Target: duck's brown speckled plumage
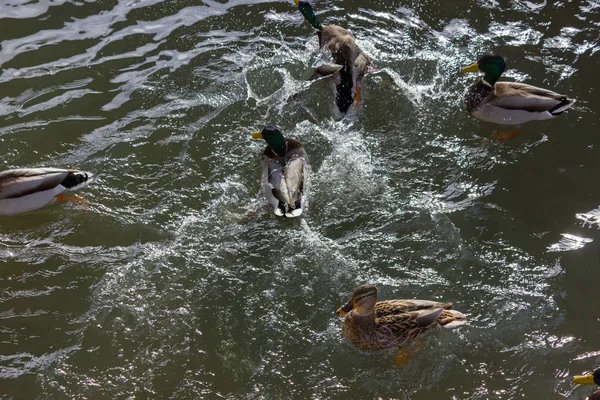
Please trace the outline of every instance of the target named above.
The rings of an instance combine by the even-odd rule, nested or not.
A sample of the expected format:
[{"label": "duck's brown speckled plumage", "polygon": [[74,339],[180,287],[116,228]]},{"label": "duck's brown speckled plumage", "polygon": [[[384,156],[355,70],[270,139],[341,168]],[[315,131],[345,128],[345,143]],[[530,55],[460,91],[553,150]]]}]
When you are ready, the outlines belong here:
[{"label": "duck's brown speckled plumage", "polygon": [[463,99],[463,105],[468,112],[472,113],[479,109],[481,105],[488,102],[490,97],[492,97],[494,93],[494,88],[483,80],[484,79],[480,78],[470,85]]},{"label": "duck's brown speckled plumage", "polygon": [[361,83],[371,63],[370,59],[366,56],[356,43],[354,38],[348,30],[336,25],[324,25],[321,30],[317,31],[321,48],[329,50],[333,59],[335,64],[325,64],[316,70],[314,77],[319,77],[322,73],[323,69],[330,69],[334,70],[338,65],[337,75],[334,74],[336,81],[336,104],[341,113],[345,113],[354,102],[357,90],[359,90]]},{"label": "duck's brown speckled plumage", "polygon": [[336,103],[340,112],[345,113],[356,99],[357,103],[360,98],[360,84],[372,62],[358,46],[354,37],[348,30],[337,25],[321,25],[318,21],[310,4],[305,0],[295,2],[300,6],[300,10],[309,23],[315,28],[321,49],[329,51],[334,62],[325,64],[317,68],[311,79],[315,79],[324,76],[333,76],[336,83]]},{"label": "duck's brown speckled plumage", "polygon": [[448,302],[439,302],[424,300],[392,300],[376,302],[377,291],[373,285],[363,285],[356,289],[350,301],[354,309],[345,315],[343,327],[344,334],[348,342],[364,350],[396,349],[408,343],[424,332],[437,326],[456,326],[461,324],[466,320],[462,313],[450,309],[453,303]]},{"label": "duck's brown speckled plumage", "polygon": [[356,43],[355,39],[348,30],[337,25],[331,25],[324,25],[321,30],[317,30],[317,35],[319,39],[319,44],[322,49],[326,49],[330,52],[335,63],[349,69],[354,68],[359,68],[364,76],[370,61]]}]

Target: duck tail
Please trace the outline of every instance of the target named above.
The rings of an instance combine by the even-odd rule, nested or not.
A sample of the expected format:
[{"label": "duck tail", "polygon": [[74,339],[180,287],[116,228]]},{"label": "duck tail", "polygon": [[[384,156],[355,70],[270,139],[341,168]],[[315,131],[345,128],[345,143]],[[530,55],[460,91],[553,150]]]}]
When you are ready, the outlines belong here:
[{"label": "duck tail", "polygon": [[279,201],[278,205],[274,211],[277,216],[284,216],[288,218],[293,218],[302,215],[303,211],[301,201],[298,201],[291,207],[289,199],[287,199],[282,191],[276,189],[272,189],[272,192]]},{"label": "duck tail", "polygon": [[455,310],[449,310],[445,309],[442,313],[438,320],[440,325],[445,328],[454,328],[463,324],[466,323],[466,316],[460,312]]},{"label": "duck tail", "polygon": [[573,105],[576,101],[575,99],[571,99],[566,97],[567,96],[563,96],[560,100],[560,103],[559,103],[548,111],[548,112],[554,116],[556,116],[562,113]]},{"label": "duck tail", "polygon": [[285,217],[290,218],[298,217],[298,216],[302,215],[303,211],[302,208],[298,208],[294,209],[291,209],[285,213]]},{"label": "duck tail", "polygon": [[68,170],[67,174],[61,183],[61,185],[70,190],[76,190],[86,186],[94,180],[95,178],[93,174],[85,171],[74,170]]}]

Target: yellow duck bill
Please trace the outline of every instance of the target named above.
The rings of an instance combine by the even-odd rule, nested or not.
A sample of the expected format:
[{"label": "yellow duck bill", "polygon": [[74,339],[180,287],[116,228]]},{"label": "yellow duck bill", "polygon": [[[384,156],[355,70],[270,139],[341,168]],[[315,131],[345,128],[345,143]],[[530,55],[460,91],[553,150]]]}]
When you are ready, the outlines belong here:
[{"label": "yellow duck bill", "polygon": [[479,71],[479,64],[477,63],[475,63],[464,67],[462,70],[463,73],[468,72],[475,72]]},{"label": "yellow duck bill", "polygon": [[575,376],[573,379],[573,383],[578,384],[595,384],[594,380],[594,376],[593,374],[589,374],[587,375],[583,375]]}]

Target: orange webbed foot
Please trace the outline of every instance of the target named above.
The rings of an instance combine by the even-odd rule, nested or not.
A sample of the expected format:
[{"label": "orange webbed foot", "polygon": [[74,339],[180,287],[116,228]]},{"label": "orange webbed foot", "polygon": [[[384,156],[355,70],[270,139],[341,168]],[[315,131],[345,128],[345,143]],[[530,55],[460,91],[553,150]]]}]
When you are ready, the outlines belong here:
[{"label": "orange webbed foot", "polygon": [[416,345],[408,348],[399,349],[396,353],[395,356],[395,363],[397,367],[399,367],[416,351],[420,348],[421,344],[422,343],[418,340],[416,343]]},{"label": "orange webbed foot", "polygon": [[521,132],[522,128],[518,128],[514,130],[509,132],[493,132],[491,136],[492,138],[497,139],[505,139],[510,137]]},{"label": "orange webbed foot", "polygon": [[395,357],[395,361],[396,367],[400,367],[407,360],[410,355],[411,352],[407,350],[401,349],[396,352]]},{"label": "orange webbed foot", "polygon": [[246,217],[253,217],[268,209],[272,207],[268,204],[261,204],[263,205],[258,205],[254,207],[250,208],[246,211]]},{"label": "orange webbed foot", "polygon": [[267,208],[265,207],[255,207],[257,208],[249,209],[246,212],[246,217],[254,217],[258,215],[261,210]]},{"label": "orange webbed foot", "polygon": [[61,194],[55,197],[57,202],[71,201],[76,203],[84,207],[88,207],[89,205],[88,201],[84,198],[83,197],[76,194],[72,194],[66,195]]},{"label": "orange webbed foot", "polygon": [[357,86],[356,92],[354,97],[355,103],[355,108],[358,108],[359,106],[360,101],[361,97],[361,87],[359,86]]}]

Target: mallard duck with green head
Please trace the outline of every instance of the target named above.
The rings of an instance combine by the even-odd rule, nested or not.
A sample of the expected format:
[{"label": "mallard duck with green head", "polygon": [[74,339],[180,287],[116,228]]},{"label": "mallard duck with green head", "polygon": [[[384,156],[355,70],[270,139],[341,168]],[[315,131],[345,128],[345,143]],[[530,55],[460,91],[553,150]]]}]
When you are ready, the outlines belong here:
[{"label": "mallard duck with green head", "polygon": [[363,350],[398,349],[413,342],[419,335],[435,327],[453,328],[466,323],[465,315],[452,309],[452,302],[440,302],[425,300],[405,299],[377,301],[377,288],[371,284],[364,284],[356,288],[347,304],[337,310],[337,315],[344,317],[343,328],[345,339],[355,346]]},{"label": "mallard duck with green head", "polygon": [[[585,375],[578,375],[573,378],[573,383],[580,384],[587,384],[594,385],[592,384],[600,385],[600,367],[594,370],[590,373]],[[600,390],[596,390],[592,395],[588,397],[588,400],[600,400]]]},{"label": "mallard duck with green head", "polygon": [[[506,68],[505,60],[500,56],[493,54],[485,54],[477,62],[463,68],[462,72],[475,72],[480,71],[484,72],[484,76],[478,79],[468,88],[463,100],[463,105],[473,116],[484,121],[505,125],[517,125],[534,120],[544,120],[556,117],[572,106],[576,101],[564,95],[523,83],[511,82],[497,82]],[[520,128],[507,134],[496,136],[503,138],[519,132]]]},{"label": "mallard duck with green head", "polygon": [[261,131],[253,132],[252,137],[256,139],[263,139],[268,143],[263,153],[262,172],[262,182],[265,196],[270,204],[273,205],[275,214],[279,216],[296,217],[301,215],[306,205],[308,172],[308,157],[302,145],[298,140],[284,137],[280,130],[274,126],[268,125]]},{"label": "mallard duck with green head", "polygon": [[361,82],[371,64],[370,60],[357,45],[355,39],[349,31],[337,25],[322,25],[318,20],[309,2],[305,0],[293,0],[305,18],[313,27],[316,31],[321,49],[327,49],[330,53],[335,63],[325,63],[317,68],[311,79],[315,79],[329,75],[335,79],[336,89],[336,104],[341,113],[345,113],[354,102],[357,108],[361,98]]},{"label": "mallard duck with green head", "polygon": [[74,169],[40,168],[26,168],[24,169],[13,169],[0,172],[0,215],[15,215],[40,208],[54,201],[61,201],[74,199],[60,194],[66,191],[73,191],[85,186],[92,180],[93,174]]}]

